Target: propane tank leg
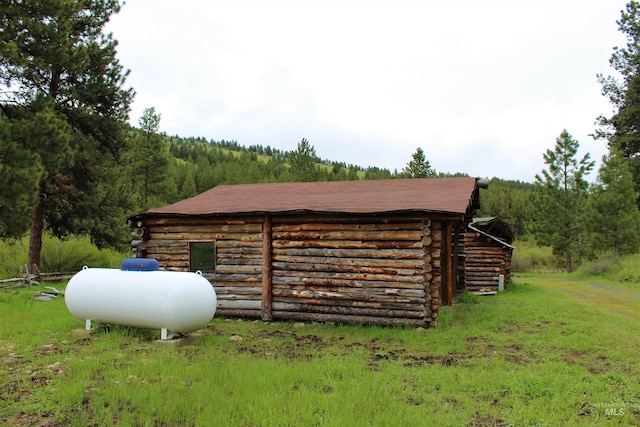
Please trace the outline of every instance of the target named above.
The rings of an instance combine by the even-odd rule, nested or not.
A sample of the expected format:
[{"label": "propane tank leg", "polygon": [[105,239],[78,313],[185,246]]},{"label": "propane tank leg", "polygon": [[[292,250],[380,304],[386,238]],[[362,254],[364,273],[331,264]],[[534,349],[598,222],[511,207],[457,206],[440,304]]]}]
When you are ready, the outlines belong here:
[{"label": "propane tank leg", "polygon": [[90,331],[91,329],[91,321],[90,319],[86,319],[85,322],[85,330]]},{"label": "propane tank leg", "polygon": [[161,328],[161,340],[166,340],[167,338],[167,328]]}]

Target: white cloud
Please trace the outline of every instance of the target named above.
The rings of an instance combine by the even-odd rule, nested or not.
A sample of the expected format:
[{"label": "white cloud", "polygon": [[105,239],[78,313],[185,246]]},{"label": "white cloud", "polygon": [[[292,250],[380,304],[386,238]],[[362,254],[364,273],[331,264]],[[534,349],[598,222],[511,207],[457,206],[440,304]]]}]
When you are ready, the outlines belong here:
[{"label": "white cloud", "polygon": [[590,140],[596,116],[612,111],[596,80],[596,73],[611,74],[608,62],[613,47],[624,42],[615,22],[626,2],[618,0],[516,1],[356,1],[170,1],[130,0],[109,26],[120,43],[119,59],[132,73],[128,82],[138,93],[132,112],[133,124],[145,107],[154,106],[162,115],[161,129],[168,133],[212,139],[236,139],[242,145],[262,144],[285,150],[294,149],[302,137],[307,138],[321,157],[355,164],[401,170],[419,145],[437,170],[530,181],[543,168],[542,153],[553,146],[558,135],[565,127],[596,160],[605,152],[604,144]]}]

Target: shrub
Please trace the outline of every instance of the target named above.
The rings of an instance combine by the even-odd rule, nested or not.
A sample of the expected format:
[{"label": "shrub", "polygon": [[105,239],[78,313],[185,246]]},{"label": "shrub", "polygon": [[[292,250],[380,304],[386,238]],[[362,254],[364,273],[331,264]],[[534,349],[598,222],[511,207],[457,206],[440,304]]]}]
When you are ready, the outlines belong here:
[{"label": "shrub", "polygon": [[29,241],[27,237],[19,240],[0,241],[0,277],[5,278],[10,278],[18,276],[21,266],[25,266],[28,261],[28,251]]},{"label": "shrub", "polygon": [[65,240],[61,240],[51,236],[46,236],[43,243],[41,265],[42,272],[59,272],[78,271],[84,266],[113,268],[119,266],[125,255],[119,252],[109,249],[99,249],[91,243],[89,237],[73,237]]},{"label": "shrub", "polygon": [[445,330],[453,326],[453,315],[452,310],[450,306],[440,306],[436,323],[436,327],[440,329]]},{"label": "shrub", "polygon": [[457,297],[457,302],[462,303],[467,303],[474,304],[479,302],[479,296],[476,295],[466,289],[465,288]]},{"label": "shrub", "polygon": [[626,282],[640,282],[640,254],[624,256],[621,260],[619,269],[613,269],[606,274],[607,278],[617,281]]},{"label": "shrub", "polygon": [[619,268],[621,266],[621,262],[620,257],[612,253],[600,254],[602,255],[597,256],[595,260],[588,262],[584,264],[579,268],[579,272],[586,275],[603,275],[611,271],[615,268]]},{"label": "shrub", "polygon": [[[41,258],[41,272],[70,272],[80,270],[83,266],[112,268],[119,267],[122,260],[129,255],[110,249],[99,249],[91,243],[89,237],[70,237],[69,239],[61,240],[50,235],[44,235]],[[20,269],[28,263],[29,237],[26,236],[16,241],[0,241],[0,277],[9,278],[18,276]]]},{"label": "shrub", "polygon": [[512,272],[519,272],[550,271],[557,271],[557,262],[550,247],[539,247],[536,242],[532,240],[519,240],[513,243],[515,247],[512,257]]}]

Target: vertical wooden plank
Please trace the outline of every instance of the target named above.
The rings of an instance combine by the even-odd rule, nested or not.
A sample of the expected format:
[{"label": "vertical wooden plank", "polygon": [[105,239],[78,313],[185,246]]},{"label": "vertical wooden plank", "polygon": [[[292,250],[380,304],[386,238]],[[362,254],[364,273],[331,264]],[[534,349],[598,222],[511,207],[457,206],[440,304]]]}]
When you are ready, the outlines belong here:
[{"label": "vertical wooden plank", "polygon": [[454,234],[453,243],[452,266],[452,276],[453,274],[452,284],[454,292],[458,290],[458,262],[460,239],[460,225],[456,223]]},{"label": "vertical wooden plank", "polygon": [[422,236],[423,258],[423,269],[425,292],[425,306],[423,314],[423,320],[426,325],[430,325],[434,318],[433,314],[438,308],[437,302],[433,297],[433,292],[432,288],[433,284],[433,271],[431,250],[432,244],[432,238],[431,221],[428,217],[424,217],[422,221]]},{"label": "vertical wooden plank", "polygon": [[447,277],[446,285],[447,287],[447,299],[446,304],[450,306],[452,303],[454,287],[453,286],[454,279],[453,266],[452,246],[453,224],[448,221],[446,229],[447,243],[445,247],[444,247],[446,263]]},{"label": "vertical wooden plank", "polygon": [[272,265],[272,219],[270,215],[265,215],[262,228],[263,246],[262,280],[262,298],[261,317],[263,321],[272,321],[272,315],[273,296],[272,289],[273,268]]},{"label": "vertical wooden plank", "polygon": [[448,305],[448,273],[449,271],[448,264],[450,260],[448,256],[449,236],[447,232],[447,225],[445,222],[441,222],[439,231],[440,235],[440,241],[438,242],[440,254],[439,258],[440,280],[440,292],[439,299],[440,305]]}]

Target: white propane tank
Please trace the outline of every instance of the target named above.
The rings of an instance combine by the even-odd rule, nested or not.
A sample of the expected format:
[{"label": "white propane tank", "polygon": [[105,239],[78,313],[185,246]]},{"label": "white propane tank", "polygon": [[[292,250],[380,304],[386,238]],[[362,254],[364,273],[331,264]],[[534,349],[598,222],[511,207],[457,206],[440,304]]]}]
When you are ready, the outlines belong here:
[{"label": "white propane tank", "polygon": [[159,271],[125,271],[116,269],[96,268],[85,268],[70,278],[65,291],[65,302],[72,315],[86,322],[88,330],[91,321],[162,330],[162,338],[166,339],[166,330],[179,333],[188,333],[205,327],[215,315],[217,300],[215,291],[210,282],[199,273]]}]

